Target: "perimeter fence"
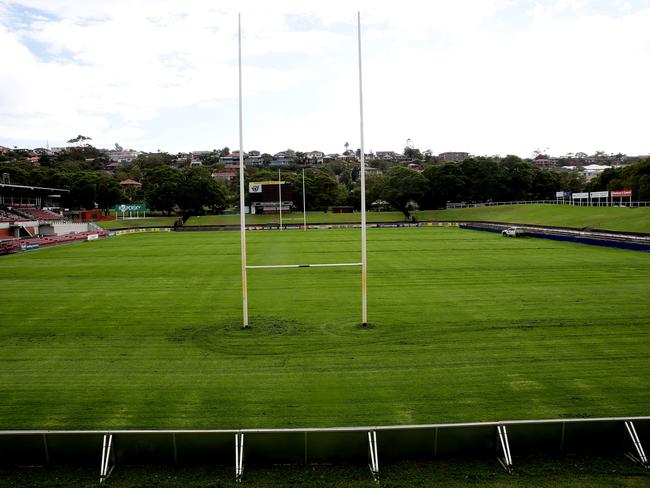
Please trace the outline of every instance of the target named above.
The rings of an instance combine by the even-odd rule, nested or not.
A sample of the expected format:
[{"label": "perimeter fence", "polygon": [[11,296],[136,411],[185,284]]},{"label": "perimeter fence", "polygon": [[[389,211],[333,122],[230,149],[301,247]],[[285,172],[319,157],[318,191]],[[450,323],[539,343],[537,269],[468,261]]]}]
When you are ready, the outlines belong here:
[{"label": "perimeter fence", "polygon": [[515,205],[526,205],[537,204],[558,205],[587,206],[593,206],[597,207],[601,206],[634,207],[646,207],[650,206],[650,201],[630,201],[628,200],[620,202],[616,201],[600,202],[584,202],[578,201],[578,203],[570,199],[557,199],[553,200],[529,200],[511,201],[489,202],[470,203],[462,202],[446,202],[446,209],[469,208],[477,208],[494,206]]},{"label": "perimeter fence", "polygon": [[650,438],[650,417],[619,417],[611,418],[511,421],[471,423],[360,427],[286,429],[196,430],[165,430],[61,431],[40,430],[20,431],[0,431],[0,466],[95,465],[99,467],[100,481],[104,481],[116,465],[193,465],[197,464],[233,465],[236,479],[241,479],[245,466],[268,464],[368,463],[372,476],[378,479],[381,463],[409,460],[432,461],[438,458],[496,458],[506,470],[511,471],[518,456],[539,455],[592,455],[625,456],[647,467],[648,463],[642,442]]}]

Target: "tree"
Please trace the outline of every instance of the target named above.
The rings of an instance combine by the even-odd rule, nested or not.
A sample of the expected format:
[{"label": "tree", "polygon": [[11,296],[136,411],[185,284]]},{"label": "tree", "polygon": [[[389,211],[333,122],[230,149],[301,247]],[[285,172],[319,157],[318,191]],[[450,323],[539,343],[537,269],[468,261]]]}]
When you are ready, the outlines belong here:
[{"label": "tree", "polygon": [[[339,184],[336,180],[328,175],[321,172],[308,169],[305,173],[306,204],[308,209],[315,210],[323,210],[330,206],[341,203],[343,195],[347,195],[347,191],[344,186]],[[301,176],[296,175],[293,185],[294,191],[294,198],[298,201],[302,201],[302,185]]]},{"label": "tree", "polygon": [[170,214],[178,203],[180,196],[180,191],[182,183],[182,174],[178,169],[168,166],[160,166],[146,170],[143,182],[143,189],[146,201],[152,209],[166,212]]},{"label": "tree", "polygon": [[425,158],[424,157],[419,149],[413,147],[407,146],[406,145],[403,152],[404,156],[405,156],[414,160],[422,160]]},{"label": "tree", "polygon": [[408,216],[408,205],[412,200],[419,204],[424,203],[424,198],[427,192],[427,179],[421,174],[411,169],[404,167],[397,166],[390,169],[387,174],[385,180],[385,198],[394,208],[398,209]]},{"label": "tree", "polygon": [[441,165],[433,165],[428,167],[424,170],[423,175],[428,181],[427,204],[428,208],[444,208],[449,201],[456,202],[460,202],[466,200],[466,196],[467,180],[463,172],[461,165],[450,163]]},{"label": "tree", "polygon": [[121,200],[123,192],[120,186],[114,179],[109,176],[103,175],[99,175],[96,188],[96,198],[95,202],[98,207],[106,212],[117,203]]},{"label": "tree", "polygon": [[[374,175],[370,176],[366,176],[365,188],[366,192],[366,202],[368,209],[372,203],[378,200],[383,200],[386,192],[386,180],[384,176],[380,175]],[[360,210],[361,198],[360,182],[358,180],[357,183],[349,194],[348,198],[346,203]]]},{"label": "tree", "polygon": [[585,186],[586,182],[584,176],[577,171],[568,171],[560,174],[559,181],[559,188],[564,191],[579,192],[583,190]]},{"label": "tree", "polygon": [[166,165],[170,166],[175,162],[177,158],[169,153],[163,152],[158,152],[156,153],[145,153],[138,155],[134,161],[133,160],[133,165],[140,167],[143,170],[160,166]]},{"label": "tree", "polygon": [[48,183],[53,186],[66,187],[70,190],[70,194],[64,195],[65,205],[74,208],[80,208],[91,209],[100,208],[106,211],[112,206],[117,203],[122,199],[122,191],[117,182],[111,177],[106,175],[102,175],[92,171],[85,171],[67,175],[64,171],[58,174],[49,174]]},{"label": "tree", "polygon": [[85,136],[81,135],[78,135],[78,136],[67,141],[68,144],[82,144],[80,143],[88,140],[92,140],[92,138],[90,137]]},{"label": "tree", "polygon": [[183,174],[179,196],[179,205],[184,212],[193,215],[203,215],[206,206],[214,213],[219,213],[226,207],[227,199],[227,189],[223,183],[212,178],[210,172],[205,168],[193,168]]}]

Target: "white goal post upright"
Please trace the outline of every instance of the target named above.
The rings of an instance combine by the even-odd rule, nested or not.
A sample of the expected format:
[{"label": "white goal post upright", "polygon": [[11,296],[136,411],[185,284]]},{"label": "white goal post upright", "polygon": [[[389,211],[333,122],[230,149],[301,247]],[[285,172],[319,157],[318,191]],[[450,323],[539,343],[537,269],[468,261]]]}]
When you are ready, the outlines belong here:
[{"label": "white goal post upright", "polygon": [[239,174],[240,208],[240,227],[242,279],[243,320],[243,327],[245,328],[249,326],[248,315],[247,271],[246,260],[245,212],[244,175],[243,138],[242,109],[242,72],[241,49],[241,14],[238,14],[238,61],[239,103]]},{"label": "white goal post upright", "polygon": [[303,167],[302,172],[302,184],[303,216],[303,230],[307,230],[306,206],[305,183],[305,171]]},{"label": "white goal post upright", "polygon": [[[240,216],[241,257],[242,275],[243,323],[244,328],[249,327],[248,306],[247,269],[265,269],[288,268],[317,267],[337,267],[360,266],[362,270],[362,325],[368,325],[367,312],[367,283],[366,220],[365,171],[364,125],[363,114],[363,95],[361,49],[361,35],[360,12],[357,11],[358,45],[360,131],[360,165],[361,203],[361,262],[348,263],[296,264],[252,266],[246,264],[245,204],[244,185],[244,165],[242,109],[242,69],[241,46],[241,14],[238,14],[238,59],[239,93],[239,164]],[[278,182],[280,222],[280,231],[282,229],[281,173],[278,169]],[[304,229],[307,229],[305,202],[304,169],[303,171],[303,215]]]},{"label": "white goal post upright", "polygon": [[360,127],[360,163],[361,169],[360,173],[361,189],[361,229],[362,251],[362,325],[366,326],[368,322],[367,315],[367,266],[366,243],[366,216],[365,171],[364,134],[363,99],[361,37],[360,11],[357,12],[358,42],[359,93]]},{"label": "white goal post upright", "polygon": [[280,231],[283,231],[282,210],[282,195],[281,188],[282,184],[281,177],[281,171],[282,170],[278,169],[278,188],[279,210],[279,217]]}]

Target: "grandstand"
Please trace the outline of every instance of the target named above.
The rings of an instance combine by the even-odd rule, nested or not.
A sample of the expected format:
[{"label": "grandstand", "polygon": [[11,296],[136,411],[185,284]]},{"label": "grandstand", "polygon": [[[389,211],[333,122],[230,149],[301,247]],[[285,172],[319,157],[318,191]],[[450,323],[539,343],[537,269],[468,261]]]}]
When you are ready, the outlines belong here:
[{"label": "grandstand", "polygon": [[54,212],[44,209],[32,206],[17,206],[13,208],[14,212],[21,214],[27,217],[31,220],[44,221],[50,221],[63,220],[64,218],[63,216]]},{"label": "grandstand", "polygon": [[88,236],[104,237],[108,233],[87,222],[71,222],[62,215],[49,209],[61,207],[60,199],[62,195],[69,192],[69,190],[54,188],[4,184],[0,184],[0,254],[4,254],[88,239]]},{"label": "grandstand", "polygon": [[105,230],[94,231],[72,232],[67,234],[55,236],[46,236],[24,239],[15,239],[0,240],[0,255],[12,253],[24,250],[36,249],[42,247],[46,247],[74,242],[84,241],[107,236],[110,232]]},{"label": "grandstand", "polygon": [[0,207],[0,222],[5,223],[22,222],[29,220],[12,212],[7,209]]}]

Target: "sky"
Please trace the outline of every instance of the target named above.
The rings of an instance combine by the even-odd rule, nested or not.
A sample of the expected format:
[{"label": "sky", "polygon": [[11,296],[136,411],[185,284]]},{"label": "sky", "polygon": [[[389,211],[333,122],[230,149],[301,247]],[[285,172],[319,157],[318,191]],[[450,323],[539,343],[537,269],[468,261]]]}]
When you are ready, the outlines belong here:
[{"label": "sky", "polygon": [[178,152],[239,147],[237,58],[238,12],[242,23],[244,149],[273,153],[289,148],[300,151],[343,152],[347,141],[353,149],[360,147],[356,14],[361,11],[366,152],[388,150],[401,152],[409,140],[414,147],[434,152],[463,151],[478,155],[515,154],[528,158],[538,151],[558,156],[578,152],[650,154],[650,138],[646,121],[650,108],[650,0],[445,0],[427,1],[341,0],[207,1],[180,0],[0,0],[0,145],[26,147],[62,146],[78,134],[89,136],[96,147],[111,148],[116,143],[136,150]]}]

